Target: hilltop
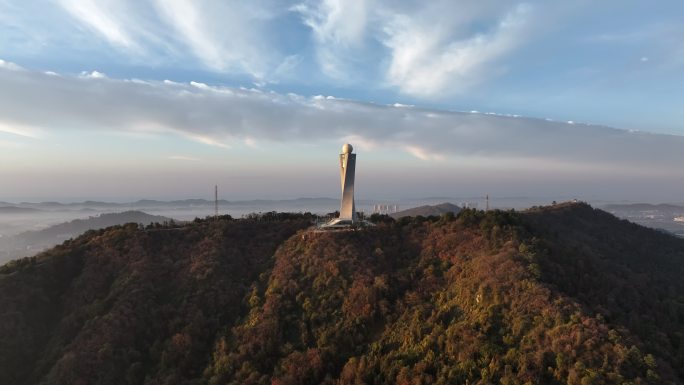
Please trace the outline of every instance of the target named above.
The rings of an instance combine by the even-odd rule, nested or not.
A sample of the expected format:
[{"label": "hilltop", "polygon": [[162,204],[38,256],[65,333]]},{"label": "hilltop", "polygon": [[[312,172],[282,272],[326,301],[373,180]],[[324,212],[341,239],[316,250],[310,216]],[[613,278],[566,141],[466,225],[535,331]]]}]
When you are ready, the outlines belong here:
[{"label": "hilltop", "polygon": [[425,205],[404,210],[394,213],[390,214],[391,217],[397,219],[408,216],[413,217],[421,216],[425,217],[432,216],[439,216],[446,213],[451,213],[456,214],[461,211],[461,208],[451,203],[446,202],[441,204],[433,205]]},{"label": "hilltop", "polygon": [[459,214],[386,220],[369,230],[331,233],[309,232],[311,216],[273,213],[239,220],[196,221],[186,225],[156,225],[143,228],[133,224],[92,231],[34,257],[15,261],[0,268],[0,384],[151,384],[166,383],[207,384],[490,384],[681,384],[684,373],[684,241],[619,219],[584,204],[568,204],[521,212],[463,210]]}]

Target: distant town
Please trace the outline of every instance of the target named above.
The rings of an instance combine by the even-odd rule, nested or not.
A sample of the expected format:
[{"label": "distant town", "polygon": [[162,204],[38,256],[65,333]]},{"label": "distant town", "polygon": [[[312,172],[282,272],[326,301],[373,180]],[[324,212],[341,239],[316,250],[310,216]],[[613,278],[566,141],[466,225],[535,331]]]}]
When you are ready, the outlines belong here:
[{"label": "distant town", "polygon": [[660,204],[656,205],[650,204],[613,204],[602,207],[602,208],[616,216],[644,226],[653,228],[676,235],[680,237],[684,237],[684,206],[668,204]]}]

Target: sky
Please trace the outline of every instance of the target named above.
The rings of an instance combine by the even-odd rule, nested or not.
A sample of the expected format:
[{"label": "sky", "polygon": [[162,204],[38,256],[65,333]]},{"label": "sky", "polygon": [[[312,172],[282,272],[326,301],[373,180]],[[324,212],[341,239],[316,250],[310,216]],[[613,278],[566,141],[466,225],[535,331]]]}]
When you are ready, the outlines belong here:
[{"label": "sky", "polygon": [[684,203],[684,38],[684,3],[677,0],[536,1],[286,0],[221,1],[205,0],[0,0],[0,201],[105,199],[109,200],[211,198],[214,184],[220,184],[223,199],[277,199],[339,195],[337,156],[343,143],[351,142],[358,153],[357,197],[384,199],[447,196],[532,196]]}]

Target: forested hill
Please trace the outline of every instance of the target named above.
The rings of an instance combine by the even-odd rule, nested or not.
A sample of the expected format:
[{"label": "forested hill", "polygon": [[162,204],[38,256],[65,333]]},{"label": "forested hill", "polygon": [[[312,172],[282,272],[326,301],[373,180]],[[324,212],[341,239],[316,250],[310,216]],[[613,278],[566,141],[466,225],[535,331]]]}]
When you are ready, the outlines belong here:
[{"label": "forested hill", "polygon": [[240,220],[197,221],[183,226],[158,226],[142,229],[134,224],[92,231],[36,257],[19,260],[0,268],[0,384],[521,384],[679,384],[684,377],[684,282],[684,241],[622,221],[581,203],[532,210],[525,213],[464,211],[431,218],[380,219],[377,227],[363,231],[309,232],[310,217],[272,214]]}]

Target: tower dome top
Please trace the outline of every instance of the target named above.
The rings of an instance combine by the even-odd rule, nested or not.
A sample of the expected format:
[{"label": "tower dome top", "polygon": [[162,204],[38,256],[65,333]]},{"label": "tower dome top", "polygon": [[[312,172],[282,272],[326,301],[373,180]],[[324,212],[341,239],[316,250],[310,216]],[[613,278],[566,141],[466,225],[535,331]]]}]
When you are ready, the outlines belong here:
[{"label": "tower dome top", "polygon": [[351,144],[347,143],[348,144],[344,144],[342,148],[342,152],[343,154],[347,154],[352,153],[353,149],[353,147]]}]

